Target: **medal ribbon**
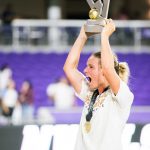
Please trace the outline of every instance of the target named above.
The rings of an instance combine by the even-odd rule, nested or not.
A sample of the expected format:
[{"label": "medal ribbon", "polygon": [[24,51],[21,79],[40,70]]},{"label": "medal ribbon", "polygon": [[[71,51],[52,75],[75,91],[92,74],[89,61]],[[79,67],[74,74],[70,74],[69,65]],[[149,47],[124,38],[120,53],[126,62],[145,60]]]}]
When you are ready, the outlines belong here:
[{"label": "medal ribbon", "polygon": [[[86,121],[89,122],[90,122],[91,119],[93,115],[93,106],[95,102],[97,97],[99,94],[99,92],[97,88],[93,93],[89,106],[88,110],[88,114],[86,116]],[[106,87],[103,92],[107,91],[109,88],[110,87]]]}]

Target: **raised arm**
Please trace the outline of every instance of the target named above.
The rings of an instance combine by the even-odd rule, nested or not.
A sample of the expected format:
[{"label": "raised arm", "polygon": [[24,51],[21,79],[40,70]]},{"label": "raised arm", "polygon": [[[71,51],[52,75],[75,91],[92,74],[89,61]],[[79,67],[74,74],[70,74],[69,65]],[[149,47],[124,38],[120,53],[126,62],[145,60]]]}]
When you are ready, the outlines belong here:
[{"label": "raised arm", "polygon": [[117,95],[119,88],[120,84],[120,80],[119,77],[116,72],[114,68],[114,59],[113,55],[109,42],[109,38],[114,31],[115,31],[115,26],[114,22],[110,19],[108,19],[107,22],[106,26],[103,29],[101,35],[101,61],[103,72],[106,78],[110,85],[110,87],[115,95],[116,93]]},{"label": "raised arm", "polygon": [[77,69],[80,57],[80,54],[86,42],[88,37],[85,32],[84,27],[84,25],[81,29],[81,30],[74,44],[69,53],[63,68],[65,72],[67,77],[71,83],[77,93],[80,93],[81,89],[81,81],[83,78],[83,76],[79,70]]}]

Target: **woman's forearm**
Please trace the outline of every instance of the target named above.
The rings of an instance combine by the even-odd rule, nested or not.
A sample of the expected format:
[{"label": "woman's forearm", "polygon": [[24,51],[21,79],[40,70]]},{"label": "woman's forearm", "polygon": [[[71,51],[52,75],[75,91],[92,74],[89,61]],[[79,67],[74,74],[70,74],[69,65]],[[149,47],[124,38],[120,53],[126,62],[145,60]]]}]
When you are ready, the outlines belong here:
[{"label": "woman's forearm", "polygon": [[70,69],[76,69],[78,65],[80,57],[80,54],[86,42],[87,38],[81,35],[79,35],[76,40],[73,46],[70,51],[68,56],[64,65],[64,70],[68,71],[66,70]]},{"label": "woman's forearm", "polygon": [[115,30],[115,26],[114,22],[110,19],[109,19],[105,22],[107,23],[103,29],[101,35],[101,53],[102,57],[101,61],[103,69],[114,68],[114,59],[113,55],[109,42],[109,38],[111,35]]},{"label": "woman's forearm", "polygon": [[109,41],[109,37],[107,35],[103,34],[101,37],[101,53],[102,57],[101,58],[102,68],[107,69],[109,67],[114,68],[114,60],[112,51],[110,45]]}]

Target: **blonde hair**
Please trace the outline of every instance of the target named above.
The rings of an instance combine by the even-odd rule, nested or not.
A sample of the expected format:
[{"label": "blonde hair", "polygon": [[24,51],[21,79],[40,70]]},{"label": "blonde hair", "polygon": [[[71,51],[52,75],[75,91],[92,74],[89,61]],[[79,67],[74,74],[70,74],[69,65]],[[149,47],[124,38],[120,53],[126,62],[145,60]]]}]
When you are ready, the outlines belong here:
[{"label": "blonde hair", "polygon": [[[125,62],[118,62],[118,59],[116,55],[114,53],[114,68],[116,72],[119,76],[121,79],[122,80],[127,83],[128,83],[128,81],[130,74],[130,70],[128,64]],[[97,52],[92,55],[100,59],[101,57],[101,52]]]}]

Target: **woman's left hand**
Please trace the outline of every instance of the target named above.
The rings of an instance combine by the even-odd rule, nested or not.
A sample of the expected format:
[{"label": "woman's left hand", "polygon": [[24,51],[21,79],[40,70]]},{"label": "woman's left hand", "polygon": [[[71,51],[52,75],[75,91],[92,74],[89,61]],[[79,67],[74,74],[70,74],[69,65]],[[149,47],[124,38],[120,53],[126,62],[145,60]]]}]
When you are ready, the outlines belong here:
[{"label": "woman's left hand", "polygon": [[110,36],[116,29],[115,25],[112,19],[106,19],[106,24],[103,28],[101,34],[102,36],[106,35],[104,36],[110,37]]}]

